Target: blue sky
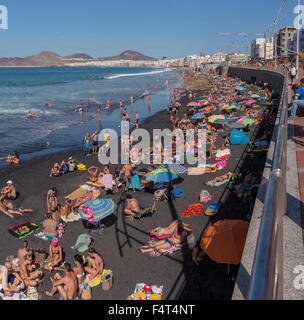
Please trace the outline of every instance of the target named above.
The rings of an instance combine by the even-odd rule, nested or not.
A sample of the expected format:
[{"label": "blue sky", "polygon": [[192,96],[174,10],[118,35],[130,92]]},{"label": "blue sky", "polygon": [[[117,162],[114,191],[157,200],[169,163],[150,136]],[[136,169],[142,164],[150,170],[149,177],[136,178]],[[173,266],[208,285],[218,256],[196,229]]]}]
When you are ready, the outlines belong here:
[{"label": "blue sky", "polygon": [[[280,7],[282,0],[219,0],[215,1],[203,0],[156,0],[152,1],[138,0],[82,0],[0,0],[0,5],[7,5],[9,30],[0,30],[0,57],[27,56],[44,51],[52,51],[64,56],[73,53],[84,52],[95,57],[104,57],[118,54],[125,50],[135,50],[147,55],[159,58],[166,56],[170,58],[175,58],[190,54],[198,54],[202,52],[211,54],[220,51],[237,51],[236,46],[241,44],[245,47],[245,38],[238,36],[220,36],[216,32],[250,32],[264,34],[265,29],[270,26]],[[281,15],[287,17],[278,26],[292,25],[295,17],[293,10],[297,2],[296,0],[288,0]],[[246,52],[246,48],[242,48],[241,52]]]}]

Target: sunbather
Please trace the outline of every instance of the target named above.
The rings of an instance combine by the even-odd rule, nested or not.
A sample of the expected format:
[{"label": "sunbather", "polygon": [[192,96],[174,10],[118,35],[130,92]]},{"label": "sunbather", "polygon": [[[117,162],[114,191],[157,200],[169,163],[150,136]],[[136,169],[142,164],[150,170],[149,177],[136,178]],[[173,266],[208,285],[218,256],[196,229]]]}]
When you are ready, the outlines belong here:
[{"label": "sunbather", "polygon": [[190,232],[192,230],[189,228],[189,224],[187,224],[178,219],[174,221],[167,227],[166,228],[158,227],[150,231],[150,235],[156,237],[162,236],[165,235],[169,235],[174,234],[174,233],[178,228],[186,230]]},{"label": "sunbather", "polygon": [[210,181],[205,184],[209,186],[213,186],[218,182],[222,182],[226,180],[231,179],[233,177],[233,173],[229,172],[228,173],[223,175],[224,176],[217,177]]},{"label": "sunbather", "polygon": [[[175,246],[180,245],[184,242],[191,233],[191,231],[187,226],[183,225],[182,221],[178,220],[177,223],[177,227],[173,228],[174,230],[173,236],[160,240],[155,243],[146,245],[140,247],[140,252],[145,253],[153,252],[155,253],[160,250],[165,250]],[[170,228],[169,230],[166,231],[170,231]]]},{"label": "sunbather", "polygon": [[47,206],[48,212],[52,212],[51,211],[56,209],[58,204],[57,193],[57,189],[54,187],[53,187],[48,191],[46,200],[47,202]]},{"label": "sunbather", "polygon": [[8,155],[7,160],[6,160],[8,164],[11,164],[16,165],[20,164],[20,157],[17,151],[15,151],[12,155],[10,154]]},{"label": "sunbather", "polygon": [[63,261],[62,252],[62,248],[59,244],[58,246],[58,239],[53,237],[51,245],[49,247],[49,260],[47,264],[45,265],[45,269],[50,271],[57,270],[58,270],[58,268]]},{"label": "sunbather", "polygon": [[73,271],[77,278],[79,287],[82,285],[85,279],[85,274],[86,276],[85,270],[83,258],[81,255],[78,254],[74,256],[74,262],[75,266],[73,269]]},{"label": "sunbather", "polygon": [[92,247],[88,250],[89,257],[88,255],[87,260],[88,265],[85,267],[85,271],[88,273],[88,277],[89,279],[93,279],[101,275],[103,271],[104,265],[103,259],[102,258],[100,254]]},{"label": "sunbather", "polygon": [[77,290],[78,286],[77,279],[70,265],[71,264],[65,263],[64,265],[63,272],[64,270],[66,276],[62,277],[58,274],[56,274],[54,278],[50,278],[51,282],[52,280],[53,287],[51,291],[46,291],[46,295],[53,297],[56,292],[59,292],[60,296],[65,300],[73,300],[76,298],[77,294]]},{"label": "sunbather", "polygon": [[124,213],[129,216],[137,217],[141,215],[140,210],[141,210],[138,201],[131,195],[127,195],[127,206],[124,210]]},{"label": "sunbather", "polygon": [[90,181],[94,183],[98,181],[98,168],[95,166],[91,166],[91,167],[87,169],[89,170],[87,170],[90,175]]},{"label": "sunbather", "polygon": [[51,170],[50,175],[48,176],[53,177],[58,177],[62,175],[62,173],[60,169],[60,167],[58,163],[55,163],[52,169]]},{"label": "sunbather", "polygon": [[26,289],[25,288],[25,283],[23,279],[21,278],[19,273],[13,270],[12,263],[8,261],[6,261],[4,266],[0,266],[0,292],[4,293],[5,296],[10,297],[15,293],[20,292],[20,290]]},{"label": "sunbather", "polygon": [[82,205],[86,202],[92,199],[93,194],[92,191],[87,191],[85,194],[78,198],[76,200],[75,204],[73,206],[73,211],[76,208],[80,207]]},{"label": "sunbather", "polygon": [[43,273],[41,270],[37,270],[37,266],[34,263],[34,258],[31,251],[25,257],[25,259],[21,266],[20,271],[20,275],[26,286],[37,287],[42,283],[41,279],[43,275]]},{"label": "sunbather", "polygon": [[2,188],[1,192],[0,201],[5,200],[3,199],[15,200],[17,195],[15,186],[14,186],[12,181],[10,180],[8,181],[7,182],[7,186],[3,188]]},{"label": "sunbather", "polygon": [[52,213],[47,213],[46,218],[43,222],[43,229],[44,235],[48,238],[52,239],[57,237],[58,233],[58,225],[52,216]]}]

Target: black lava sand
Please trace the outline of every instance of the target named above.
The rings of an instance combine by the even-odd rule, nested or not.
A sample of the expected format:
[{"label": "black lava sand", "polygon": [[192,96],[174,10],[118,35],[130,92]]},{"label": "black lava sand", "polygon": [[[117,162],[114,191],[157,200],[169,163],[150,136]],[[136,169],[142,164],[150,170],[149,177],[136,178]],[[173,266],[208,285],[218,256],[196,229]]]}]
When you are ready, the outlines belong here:
[{"label": "black lava sand", "polygon": [[[163,300],[182,299],[204,300],[215,299],[231,299],[238,266],[231,266],[229,275],[227,264],[218,264],[207,258],[198,268],[192,261],[192,248],[194,244],[184,246],[182,250],[171,255],[156,257],[140,254],[138,247],[148,242],[148,235],[147,230],[159,226],[166,226],[182,214],[183,210],[190,204],[199,202],[200,191],[206,188],[213,196],[212,203],[216,203],[222,198],[223,202],[221,212],[211,220],[203,214],[209,204],[204,206],[201,216],[184,219],[192,228],[196,241],[198,241],[203,230],[214,220],[226,218],[236,218],[245,219],[249,211],[248,203],[243,203],[227,192],[225,184],[220,187],[206,187],[204,183],[220,175],[237,170],[244,172],[249,168],[258,170],[263,169],[266,153],[258,153],[255,158],[238,164],[246,146],[231,146],[232,156],[229,160],[227,168],[214,174],[206,174],[199,176],[183,176],[184,180],[179,186],[183,187],[185,193],[182,197],[170,202],[157,202],[157,210],[154,216],[138,220],[130,221],[122,215],[125,204],[126,194],[121,190],[118,194],[105,196],[112,198],[118,205],[117,211],[106,221],[107,227],[103,233],[89,233],[94,239],[93,245],[102,256],[104,260],[106,268],[113,270],[114,277],[113,286],[110,291],[103,291],[101,285],[92,289],[92,299],[101,300],[125,300],[134,290],[137,283],[145,283],[149,285],[164,285],[164,291]],[[88,173],[79,171],[56,178],[47,176],[53,164],[71,156],[88,166],[95,165],[102,169],[95,155],[86,158],[82,151],[78,150],[36,158],[23,163],[17,167],[8,167],[0,171],[0,185],[4,186],[7,180],[12,179],[20,195],[16,202],[26,208],[32,208],[34,212],[23,217],[16,216],[13,220],[1,213],[0,218],[0,229],[1,239],[0,262],[4,262],[7,255],[16,254],[23,242],[7,233],[9,227],[29,221],[40,224],[44,218],[46,211],[46,193],[53,186],[57,187],[59,203],[64,203],[64,197],[88,180]],[[73,264],[73,256],[78,252],[70,249],[75,243],[78,235],[87,232],[81,220],[67,225],[64,236],[59,239],[59,243],[63,248],[66,261]],[[167,112],[163,111],[147,120],[142,127],[150,130],[154,128],[167,128],[169,117]],[[49,241],[43,241],[31,235],[26,237],[31,248],[36,249],[41,248],[48,249]],[[152,204],[153,198],[152,194],[141,191],[134,195],[143,207]],[[51,290],[51,283],[48,272],[44,272],[44,284],[39,289],[45,299],[59,299],[58,294],[52,298],[45,296],[45,290]],[[247,134],[250,138],[257,131],[253,125]],[[220,133],[217,143],[218,148],[222,142],[221,136],[228,133]],[[197,91],[198,98],[202,91]],[[186,111],[184,107],[180,115]],[[227,197],[221,198],[227,193]]]}]

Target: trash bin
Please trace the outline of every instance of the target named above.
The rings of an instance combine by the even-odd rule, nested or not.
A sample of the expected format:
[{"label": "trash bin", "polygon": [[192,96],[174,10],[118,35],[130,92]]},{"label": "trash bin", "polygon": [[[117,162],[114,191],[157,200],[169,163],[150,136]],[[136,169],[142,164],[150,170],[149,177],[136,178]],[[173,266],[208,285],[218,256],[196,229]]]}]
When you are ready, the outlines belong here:
[{"label": "trash bin", "polygon": [[105,274],[102,278],[102,289],[105,291],[107,291],[111,289],[112,287],[112,282],[113,278],[112,273],[109,273]]}]

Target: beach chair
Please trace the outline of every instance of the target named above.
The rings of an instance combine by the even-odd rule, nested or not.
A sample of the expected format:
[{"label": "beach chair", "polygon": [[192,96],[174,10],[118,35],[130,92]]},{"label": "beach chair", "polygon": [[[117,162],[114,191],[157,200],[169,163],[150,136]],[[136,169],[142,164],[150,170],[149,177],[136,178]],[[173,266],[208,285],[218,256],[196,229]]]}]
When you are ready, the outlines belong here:
[{"label": "beach chair", "polygon": [[139,219],[139,220],[146,217],[150,216],[151,217],[153,216],[156,210],[156,202],[155,199],[151,207],[147,208],[143,208],[141,205],[140,208],[141,209],[139,214],[135,216],[130,216],[127,218],[131,221],[133,221],[135,219]]}]

